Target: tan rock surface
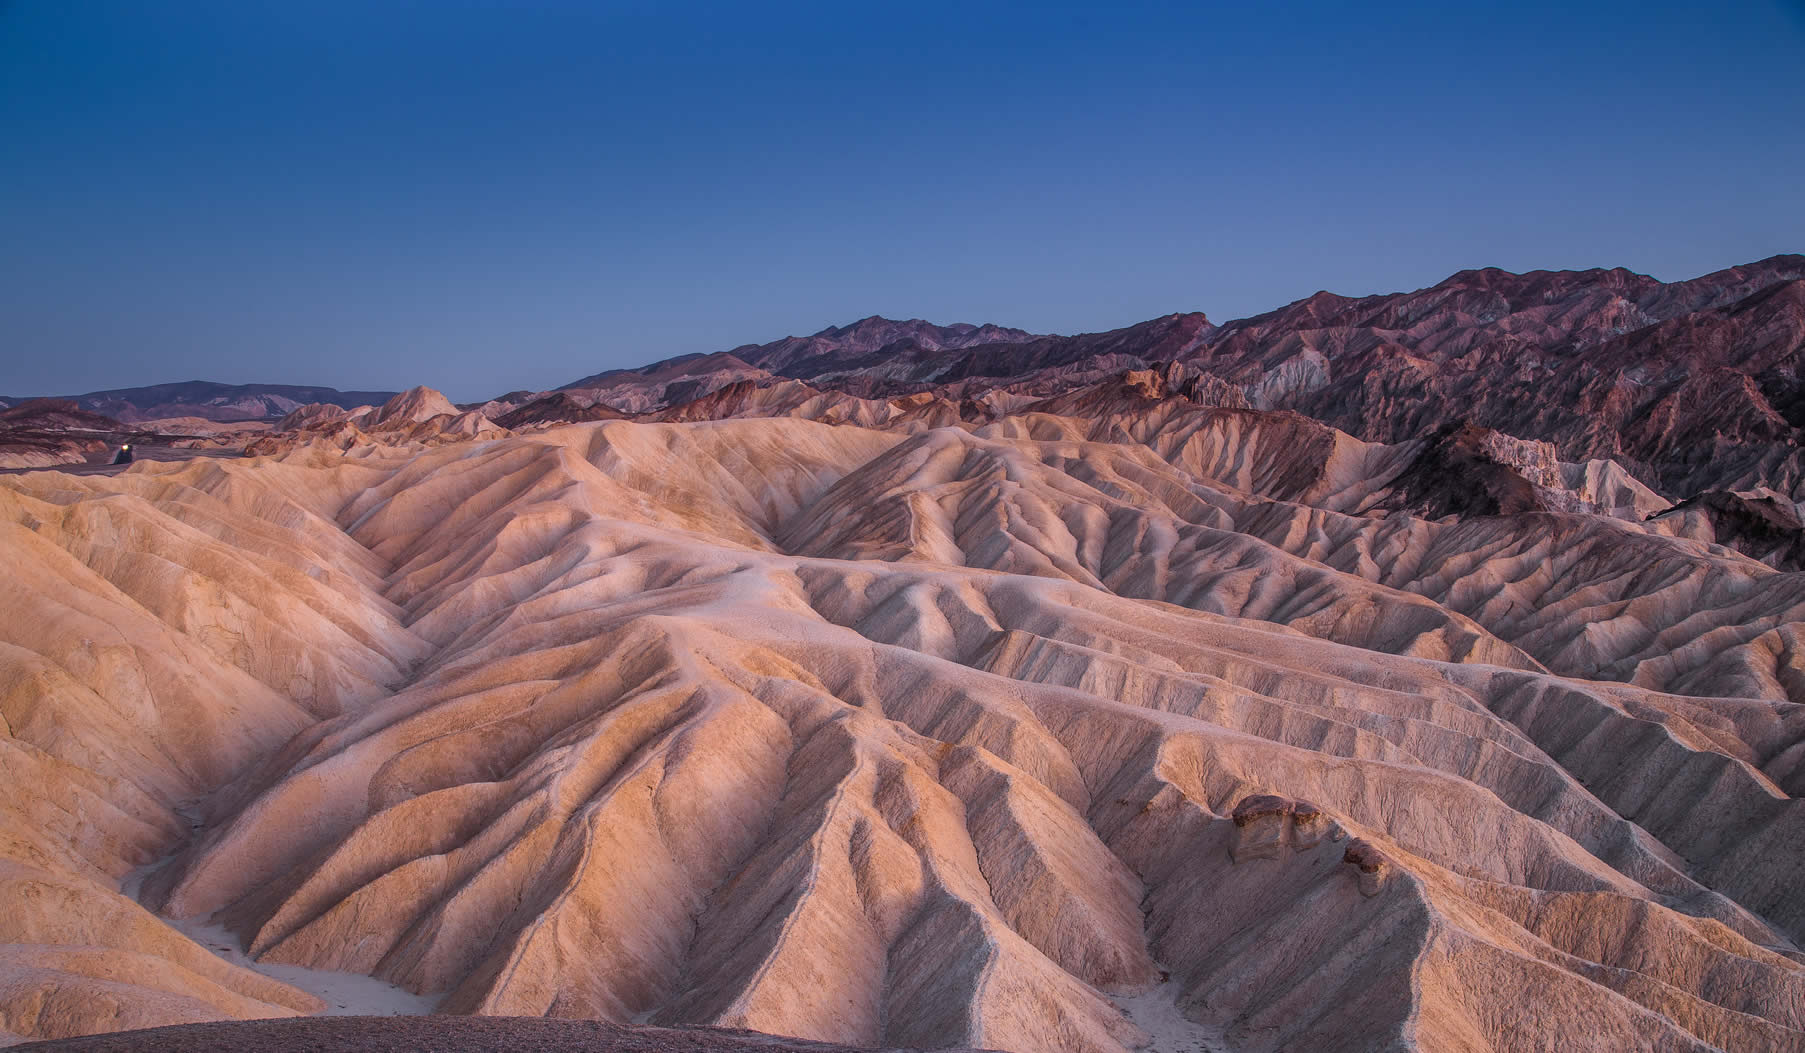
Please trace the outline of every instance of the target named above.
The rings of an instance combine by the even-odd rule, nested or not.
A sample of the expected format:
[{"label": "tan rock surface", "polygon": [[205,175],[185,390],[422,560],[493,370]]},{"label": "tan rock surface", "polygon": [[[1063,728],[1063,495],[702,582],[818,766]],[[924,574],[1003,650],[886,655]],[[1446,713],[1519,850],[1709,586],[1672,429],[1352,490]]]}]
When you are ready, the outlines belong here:
[{"label": "tan rock surface", "polygon": [[[780,398],[768,419],[581,423],[507,436],[441,414],[345,442],[302,441],[256,458],[139,465],[112,477],[40,473],[0,478],[0,766],[0,903],[32,905],[0,929],[0,1029],[25,1037],[312,1011],[308,994],[222,961],[152,915],[223,921],[258,961],[362,973],[443,998],[441,1012],[735,1027],[846,1044],[1115,1052],[1169,1039],[1144,1008],[1164,998],[1193,1043],[1240,1049],[1805,1049],[1804,581],[1735,551],[1591,511],[1421,519],[1381,505],[1417,449],[1364,443],[1302,418],[1168,399],[1162,373],[1083,406],[1041,406],[1002,419],[927,421],[934,400],[836,401],[837,426]],[[1631,509],[1645,499],[1602,465],[1577,471],[1498,442],[1548,489],[1582,487]]]}]

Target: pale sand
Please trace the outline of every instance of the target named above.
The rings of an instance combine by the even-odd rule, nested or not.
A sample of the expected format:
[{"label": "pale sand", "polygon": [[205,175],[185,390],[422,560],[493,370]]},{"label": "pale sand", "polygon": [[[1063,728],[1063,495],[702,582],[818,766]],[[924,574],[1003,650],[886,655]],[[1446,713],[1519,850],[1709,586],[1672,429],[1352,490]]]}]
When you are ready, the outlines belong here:
[{"label": "pale sand", "polygon": [[320,1016],[394,1016],[431,1014],[443,996],[417,995],[395,985],[361,974],[255,961],[244,954],[239,940],[223,925],[192,921],[165,919],[177,930],[228,963],[249,969],[317,996],[327,1005]]},{"label": "pale sand", "polygon": [[1176,980],[1170,980],[1141,995],[1116,995],[1110,1000],[1150,1037],[1150,1043],[1140,1053],[1227,1053],[1231,1048],[1220,1034],[1187,1019],[1179,1009],[1177,1001],[1183,994],[1183,984]]}]

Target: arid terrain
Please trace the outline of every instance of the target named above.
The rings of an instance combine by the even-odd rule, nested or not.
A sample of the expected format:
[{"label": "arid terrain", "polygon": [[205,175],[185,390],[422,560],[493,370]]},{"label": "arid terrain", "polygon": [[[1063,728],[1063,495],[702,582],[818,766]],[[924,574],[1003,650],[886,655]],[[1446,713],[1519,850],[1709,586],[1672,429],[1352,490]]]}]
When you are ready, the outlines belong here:
[{"label": "arid terrain", "polygon": [[[1324,293],[1224,326],[1190,313],[1078,338],[882,319],[461,406],[424,387],[367,407],[318,401],[223,430],[134,425],[169,451],[122,468],[14,471],[0,485],[0,1042],[331,1012],[566,1018],[648,1028],[720,1027],[847,1045],[1089,1053],[1255,1050],[1805,1050],[1805,256],[1784,256],[1676,284],[1618,271],[1459,274],[1425,291],[1354,299]],[[68,463],[104,461],[115,424],[81,404],[13,406],[17,451],[64,449]]]}]

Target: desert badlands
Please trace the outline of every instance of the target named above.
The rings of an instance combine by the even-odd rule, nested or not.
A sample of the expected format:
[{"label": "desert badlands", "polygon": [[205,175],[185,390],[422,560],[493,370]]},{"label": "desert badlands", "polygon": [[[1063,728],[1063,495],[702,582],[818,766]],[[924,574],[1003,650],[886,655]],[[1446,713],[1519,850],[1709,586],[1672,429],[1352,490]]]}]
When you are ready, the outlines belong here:
[{"label": "desert badlands", "polygon": [[423,388],[365,410],[322,404],[118,469],[17,471],[0,485],[0,1042],[64,1039],[129,1029],[359,1011],[594,1021],[645,1038],[716,1027],[841,1045],[1089,1053],[1267,1050],[1805,1050],[1805,579],[1801,533],[1805,257],[1784,257],[1671,286],[1622,272],[1463,275],[1397,298],[1317,297],[1226,327],[1184,314],[1089,338],[882,321],[460,407]]}]

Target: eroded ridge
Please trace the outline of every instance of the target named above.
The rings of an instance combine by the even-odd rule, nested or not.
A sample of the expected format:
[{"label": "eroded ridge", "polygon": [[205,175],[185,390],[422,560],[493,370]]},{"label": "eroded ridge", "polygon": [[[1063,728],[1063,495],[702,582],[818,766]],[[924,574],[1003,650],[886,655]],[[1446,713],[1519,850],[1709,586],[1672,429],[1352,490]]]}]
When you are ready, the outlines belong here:
[{"label": "eroded ridge", "polygon": [[[1118,1052],[1151,1038],[1120,1006],[1166,989],[1196,1034],[1232,1048],[1799,1048],[1805,1044],[1805,815],[1797,799],[1805,728],[1796,651],[1799,575],[1598,512],[1422,518],[1389,504],[1407,454],[1244,411],[1160,410],[1139,430],[1036,412],[1006,425],[890,431],[788,418],[668,423],[604,421],[426,447],[301,447],[273,458],[139,465],[111,479],[39,473],[0,480],[0,548],[10,563],[0,648],[5,902],[32,906],[0,915],[0,1031],[41,1038],[138,1025],[315,1012],[310,995],[219,960],[156,916],[222,921],[257,961],[363,973],[442,998],[441,1012],[735,1027],[849,1044]],[[1315,452],[1285,470],[1273,442]]]}]

